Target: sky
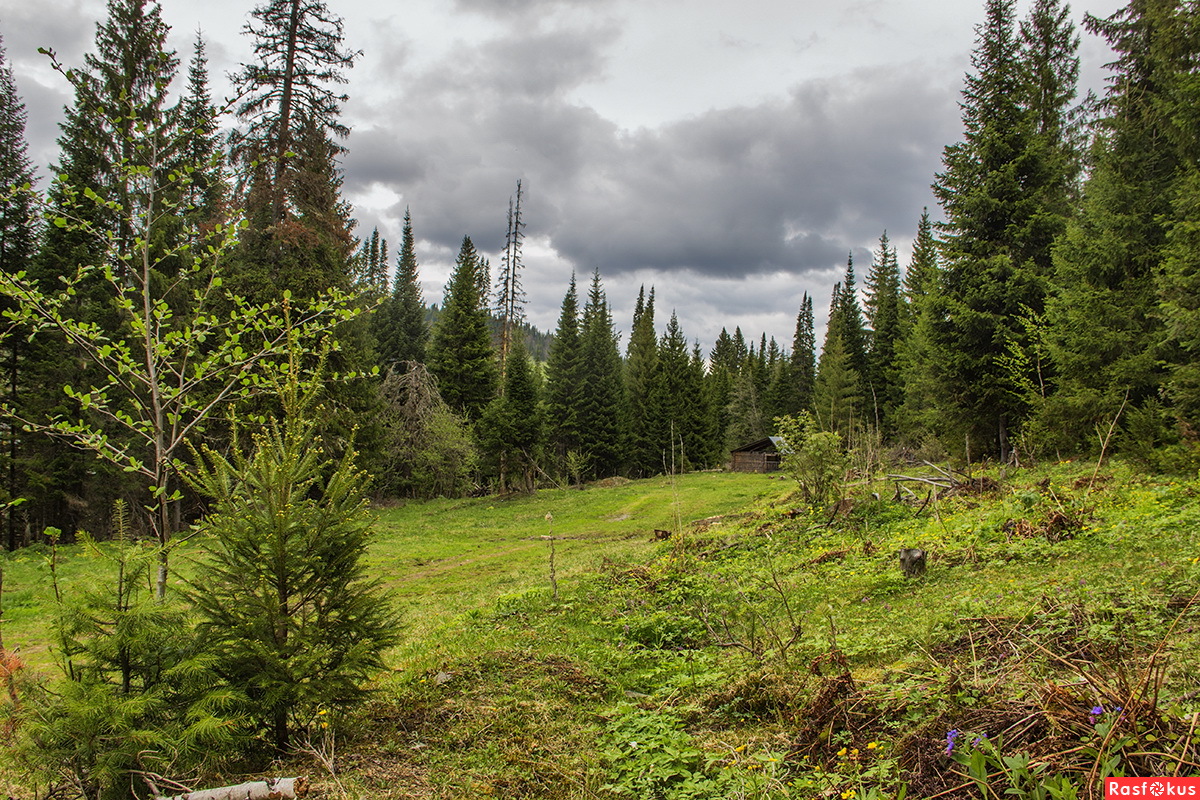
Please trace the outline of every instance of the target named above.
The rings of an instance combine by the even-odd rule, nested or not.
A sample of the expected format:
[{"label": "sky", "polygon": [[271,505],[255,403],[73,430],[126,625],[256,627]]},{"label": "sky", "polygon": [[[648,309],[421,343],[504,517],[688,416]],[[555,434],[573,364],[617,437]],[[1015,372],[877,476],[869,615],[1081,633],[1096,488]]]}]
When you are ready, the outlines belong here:
[{"label": "sky", "polygon": [[[754,339],[764,333],[789,349],[803,293],[811,294],[822,329],[831,290],[852,253],[860,286],[885,230],[906,266],[922,208],[940,216],[931,188],[945,146],[961,139],[960,94],[984,0],[475,0],[326,0],[344,18],[346,47],[362,51],[346,84],[344,189],[364,238],[376,227],[397,251],[406,207],[411,211],[425,299],[438,304],[464,234],[498,267],[510,200],[520,179],[524,188],[526,314],[532,324],[552,332],[573,271],[583,291],[598,269],[619,330],[628,331],[639,287],[655,288],[658,329],[676,312],[685,335],[709,350],[723,326]],[[58,125],[71,94],[38,47],[51,48],[66,66],[81,66],[106,9],[103,0],[0,0],[0,31],[27,111],[30,155],[43,172],[57,160]],[[229,0],[162,0],[163,18],[173,28],[170,42],[186,65],[198,30],[207,42],[214,96],[232,94],[227,75],[252,58],[252,40],[242,33],[254,3]],[[1101,91],[1110,54],[1102,41],[1082,31],[1082,85]],[[1108,16],[1125,4],[1120,0],[1077,0],[1071,16]],[[1032,0],[1019,0],[1020,17]]]}]

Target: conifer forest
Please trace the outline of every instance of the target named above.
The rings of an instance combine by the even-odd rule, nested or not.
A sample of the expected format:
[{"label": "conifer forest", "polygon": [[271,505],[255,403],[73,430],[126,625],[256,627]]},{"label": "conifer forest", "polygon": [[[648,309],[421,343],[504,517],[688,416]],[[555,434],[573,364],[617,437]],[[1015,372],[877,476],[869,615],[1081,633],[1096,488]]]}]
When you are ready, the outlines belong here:
[{"label": "conifer forest", "polygon": [[[858,639],[839,620],[950,570],[1020,561],[1014,544],[1037,538],[1040,556],[1016,578],[1125,551],[1104,537],[1142,500],[1097,499],[1154,477],[1191,494],[1200,464],[1200,2],[1133,0],[1109,16],[1076,18],[1061,0],[984,0],[960,97],[961,139],[945,143],[932,186],[937,208],[912,208],[911,259],[882,230],[868,264],[848,256],[826,296],[800,295],[792,338],[782,342],[731,317],[713,342],[693,339],[663,299],[672,287],[642,285],[631,319],[616,319],[601,270],[560,276],[561,308],[554,331],[540,331],[527,320],[526,244],[540,210],[515,174],[501,243],[464,236],[441,297],[422,288],[421,197],[409,201],[399,242],[359,228],[343,189],[343,159],[355,142],[343,115],[348,72],[360,57],[333,0],[260,0],[242,31],[252,55],[232,76],[235,100],[215,98],[203,32],[187,53],[169,48],[170,13],[154,0],[109,0],[85,59],[67,64],[44,42],[45,64],[70,92],[53,165],[32,163],[21,90],[0,47],[0,581],[0,755],[0,792],[31,800],[168,796],[278,769],[326,776],[319,791],[343,797],[1005,797],[1096,797],[1104,775],[1200,775],[1194,653],[1173,672],[1156,661],[1197,613],[1196,528],[1182,522],[1162,563],[1191,564],[1156,601],[1138,593],[1091,612],[1038,583],[1036,613],[955,608],[945,622],[889,623]],[[417,587],[451,554],[414,556],[395,542],[454,535],[425,527],[436,513],[448,532],[491,526],[485,511],[511,515],[512,548],[549,546],[547,586],[466,600],[407,592],[392,570],[410,566]],[[943,665],[993,657],[996,674],[1017,674],[995,640],[957,639],[962,621],[1005,626],[1028,662],[1079,635],[1045,667],[1083,676],[1054,690],[1092,709],[1069,720],[1032,682],[994,706],[976,666],[972,683],[905,684],[924,668],[889,669],[914,653]],[[665,549],[572,556],[579,533],[566,510],[642,486],[664,518],[635,531]],[[556,693],[565,681],[564,710],[528,722],[498,711],[505,738],[471,715],[517,685],[527,711]],[[731,450],[772,437],[787,478],[732,473]],[[463,612],[464,637],[492,648],[435,656],[452,636],[431,627],[438,601]],[[1102,93],[1080,88],[1080,46],[1086,36],[1112,51]],[[375,774],[392,731],[428,731],[404,755],[419,766]],[[842,602],[804,586],[859,586],[859,563],[889,575]],[[1016,756],[982,734],[1002,716]],[[436,695],[481,675],[456,707]],[[921,552],[919,566],[892,564],[896,548],[922,548]],[[619,506],[592,514],[617,525],[634,513]],[[697,558],[733,576],[708,585]],[[1132,674],[1117,668],[1117,642],[1129,642]],[[739,519],[746,530],[686,544]],[[1149,621],[1122,634],[1123,607]],[[1029,620],[1058,619],[1052,637]],[[480,729],[444,734],[464,719]]]}]

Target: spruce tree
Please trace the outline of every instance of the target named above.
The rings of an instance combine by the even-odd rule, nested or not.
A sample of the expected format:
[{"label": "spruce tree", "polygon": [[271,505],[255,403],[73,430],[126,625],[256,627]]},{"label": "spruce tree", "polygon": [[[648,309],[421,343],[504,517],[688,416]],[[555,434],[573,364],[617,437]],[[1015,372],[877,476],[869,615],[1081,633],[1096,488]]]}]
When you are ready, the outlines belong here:
[{"label": "spruce tree", "polygon": [[[83,69],[70,71],[75,101],[66,111],[59,142],[62,157],[53,171],[58,178],[48,192],[57,213],[85,221],[102,230],[114,231],[116,246],[127,254],[132,245],[131,221],[124,219],[142,199],[134,196],[129,174],[121,166],[143,161],[134,153],[136,127],[167,135],[172,131],[164,106],[179,60],[165,47],[169,28],[161,17],[161,8],[148,0],[108,0],[106,19],[97,25],[94,52],[85,56]],[[60,275],[71,274],[80,263],[95,263],[103,256],[101,243],[72,226],[50,226],[38,255],[36,269],[52,285]],[[81,193],[90,188],[99,199],[89,200],[63,190],[68,186]]]},{"label": "spruce tree", "polygon": [[583,391],[580,400],[578,418],[581,450],[588,460],[590,474],[596,477],[616,476],[623,461],[627,424],[624,385],[616,334],[598,269],[594,274],[582,317],[580,336],[580,367]]},{"label": "spruce tree", "polygon": [[867,400],[873,412],[872,416],[882,435],[890,436],[894,429],[894,416],[902,400],[902,390],[897,359],[897,350],[901,336],[901,277],[896,254],[885,231],[881,236],[878,250],[874,255],[872,266],[866,281],[867,285],[865,313],[871,329],[866,380],[870,394]]},{"label": "spruce tree", "polygon": [[[6,53],[0,39],[0,186],[4,189],[0,196],[0,271],[10,274],[27,270],[35,249],[37,227],[30,193],[21,188],[33,185],[34,177],[25,136],[26,110],[18,92]],[[0,394],[9,405],[15,408],[20,406],[24,380],[23,368],[28,349],[19,335],[7,338],[5,350],[0,352],[5,368],[5,376]],[[0,478],[6,488],[2,499],[7,501],[23,496],[25,472],[16,466],[22,438],[17,426],[9,425],[1,454]],[[11,508],[7,514],[7,548],[14,551],[18,545],[17,516]]]},{"label": "spruce tree", "polygon": [[551,342],[546,369],[545,401],[548,445],[559,467],[565,465],[568,455],[579,450],[582,440],[580,414],[584,389],[583,380],[577,291],[574,273],[567,292],[564,297],[556,330]]},{"label": "spruce tree", "polygon": [[253,20],[243,30],[254,39],[255,63],[245,64],[233,78],[245,97],[238,108],[238,116],[248,127],[232,136],[234,158],[245,164],[255,159],[270,162],[269,173],[257,176],[265,181],[269,210],[265,221],[269,227],[287,220],[292,181],[303,168],[296,165],[297,144],[314,130],[324,137],[345,137],[349,131],[340,120],[341,105],[348,98],[329,87],[347,82],[343,71],[352,67],[359,53],[343,48],[343,22],[320,0],[269,0],[252,11]]},{"label": "spruce tree", "polygon": [[836,327],[838,333],[841,337],[852,367],[861,378],[866,375],[868,368],[867,353],[868,339],[863,318],[862,308],[859,302],[852,254],[849,254],[843,281],[835,292],[836,305],[831,308],[829,324]]},{"label": "spruce tree", "polygon": [[662,418],[660,437],[656,444],[660,469],[667,471],[673,466],[677,471],[686,469],[692,464],[702,464],[707,447],[697,401],[702,387],[696,382],[688,346],[674,311],[658,346],[658,377],[654,389]]},{"label": "spruce tree", "polygon": [[450,407],[470,420],[477,420],[496,393],[497,375],[495,356],[488,330],[488,308],[481,303],[478,278],[482,267],[480,259],[469,236],[463,239],[455,268],[447,284],[440,315],[432,333],[428,353],[428,367],[437,380],[440,393]]},{"label": "spruce tree", "polygon": [[254,39],[255,63],[245,64],[233,78],[244,98],[236,113],[245,127],[231,135],[231,151],[235,161],[250,170],[243,189],[248,223],[239,255],[237,290],[253,299],[273,298],[286,289],[301,297],[311,297],[330,287],[349,289],[354,243],[349,209],[342,199],[339,159],[345,148],[335,142],[349,133],[339,117],[345,95],[336,93],[329,87],[347,82],[343,71],[353,66],[358,53],[343,48],[343,22],[319,0],[270,0],[254,9],[244,31]]},{"label": "spruce tree", "polygon": [[933,340],[933,327],[938,307],[936,299],[940,292],[941,273],[929,212],[925,208],[920,219],[911,260],[904,281],[904,304],[905,333],[898,350],[903,398],[900,410],[896,418],[900,436],[910,445],[918,445],[931,436],[943,432],[941,423],[946,407]]},{"label": "spruce tree", "polygon": [[[731,401],[738,369],[738,359],[733,337],[723,328],[716,341],[709,357],[711,367],[704,382],[704,400],[710,416],[708,424],[708,436],[713,443],[713,448],[719,451],[722,458],[728,439],[727,434],[731,421],[729,405]],[[735,447],[745,443],[740,441]]]},{"label": "spruce tree", "polygon": [[528,493],[536,488],[536,472],[542,440],[543,425],[533,367],[530,363],[522,336],[518,335],[513,338],[502,393],[491,402],[484,412],[479,425],[482,448],[493,460],[492,466],[498,476],[500,492],[506,491],[514,484]]},{"label": "spruce tree", "polygon": [[783,409],[783,413],[794,416],[811,407],[816,375],[816,358],[814,317],[811,297],[805,291],[797,318],[790,360],[790,374],[792,381],[792,394]]},{"label": "spruce tree", "polygon": [[[1042,51],[1031,40],[1025,48],[1014,23],[1014,0],[986,0],[986,22],[977,28],[977,43],[972,55],[973,72],[966,77],[962,103],[965,140],[944,149],[943,170],[933,187],[946,215],[942,241],[946,267],[940,298],[942,308],[933,331],[948,395],[954,398],[956,420],[978,444],[977,452],[993,451],[1007,457],[1009,433],[1029,412],[1001,361],[1011,348],[1025,346],[1022,314],[1041,314],[1051,270],[1051,244],[1065,224],[1068,193],[1075,167],[1049,144],[1055,131],[1065,130],[1066,125],[1053,126],[1038,117],[1066,116],[1062,96],[1073,96],[1074,87],[1065,84],[1052,91],[1035,90],[1028,77],[1051,71],[1070,78],[1073,49],[1069,34],[1065,46]],[[1022,62],[1025,55],[1055,59],[1044,68]]]},{"label": "spruce tree", "polygon": [[388,269],[389,265],[388,241],[380,236],[378,227],[374,227],[369,238],[361,243],[354,259],[354,270],[357,283],[361,291],[369,302],[379,302],[388,295],[389,289]]},{"label": "spruce tree", "polygon": [[[108,0],[105,17],[95,28],[94,51],[85,55],[83,68],[67,70],[73,92],[72,104],[64,109],[58,163],[50,170],[56,176],[46,192],[51,216],[75,220],[80,224],[46,225],[28,272],[45,291],[55,291],[82,266],[100,264],[114,255],[114,271],[124,274],[134,249],[133,214],[146,208],[147,197],[126,165],[147,165],[146,153],[137,150],[152,141],[165,149],[175,129],[165,107],[179,61],[166,45],[169,29],[157,4],[144,0]],[[137,491],[125,474],[49,437],[30,437],[23,459],[28,491],[22,512],[35,531],[50,525],[70,532],[81,526],[101,530],[115,497]],[[24,376],[18,400],[28,418],[77,417],[82,410],[62,392],[62,386],[96,385],[102,373],[62,355],[68,343],[46,332],[34,341],[21,344]],[[74,319],[85,320],[116,336],[122,324],[104,279],[96,275],[76,286],[71,306],[63,311]],[[169,247],[181,226],[159,226],[154,256]],[[157,154],[155,172],[165,181],[169,162],[165,152]],[[111,249],[102,237],[88,232],[87,228],[111,234]]]},{"label": "spruce tree", "polygon": [[[1166,358],[1169,370],[1166,388],[1181,427],[1186,432],[1200,430],[1200,257],[1200,147],[1195,133],[1200,127],[1200,79],[1194,69],[1174,69],[1162,107],[1170,110],[1171,134],[1181,162],[1174,183],[1172,209],[1159,279],[1160,312],[1166,328]],[[1190,52],[1192,65],[1200,54],[1200,14],[1193,7],[1175,12],[1172,27],[1188,35],[1179,37],[1185,45],[1184,53]],[[1176,64],[1189,64],[1176,54]]]},{"label": "spruce tree", "polygon": [[397,260],[391,295],[383,300],[375,315],[374,329],[379,362],[385,370],[401,362],[424,363],[429,334],[418,270],[411,216],[406,207],[401,248]]},{"label": "spruce tree", "polygon": [[[846,323],[846,315],[852,320],[858,308],[856,300],[846,300],[847,290],[838,282],[833,289],[825,339],[817,364],[814,384],[813,405],[814,415],[823,428],[845,434],[862,423],[862,372],[855,366],[853,354],[846,345],[847,332],[862,331],[861,324]],[[853,279],[852,266],[847,270],[847,277]]]},{"label": "spruce tree", "polygon": [[368,476],[356,467],[352,448],[339,459],[318,434],[317,386],[306,392],[298,385],[294,362],[287,382],[278,388],[285,416],[255,433],[250,453],[235,451],[231,458],[207,448],[194,486],[215,504],[202,526],[210,535],[210,556],[202,562],[190,596],[199,614],[199,637],[214,655],[214,668],[226,684],[245,696],[248,720],[282,755],[323,709],[347,708],[365,697],[365,682],[383,667],[382,654],[396,639],[396,619],[378,581],[368,576],[364,557],[370,536],[372,520],[365,491]]},{"label": "spruce tree", "polygon": [[906,329],[914,325],[921,305],[929,294],[936,289],[938,262],[936,241],[933,232],[933,225],[926,207],[919,221],[911,258],[903,279],[903,291],[902,318]]},{"label": "spruce tree", "polygon": [[843,337],[837,330],[829,328],[818,363],[814,391],[813,405],[814,415],[823,429],[847,435],[862,424],[859,409],[862,394],[860,385],[861,379],[858,372],[852,365],[850,356],[845,347]]},{"label": "spruce tree", "polygon": [[658,342],[654,320],[654,290],[652,286],[648,299],[642,286],[636,303],[629,344],[627,349],[625,375],[629,414],[629,434],[628,449],[629,469],[632,476],[643,477],[656,474],[662,470],[662,451],[665,438],[661,401]]},{"label": "spruce tree", "polygon": [[1047,407],[1047,426],[1064,432],[1064,441],[1053,443],[1065,448],[1091,446],[1094,425],[1110,423],[1124,403],[1135,409],[1157,398],[1164,379],[1162,343],[1166,339],[1155,280],[1163,260],[1181,156],[1172,129],[1173,110],[1168,98],[1179,77],[1190,72],[1196,57],[1194,39],[1181,35],[1177,3],[1164,0],[1138,0],[1105,19],[1085,17],[1086,28],[1104,38],[1116,54],[1091,156],[1092,167],[1083,192],[1082,207],[1054,253],[1056,293],[1046,309],[1058,390]]},{"label": "spruce tree", "polygon": [[197,33],[188,69],[186,91],[174,110],[178,120],[179,141],[176,169],[183,176],[180,206],[188,210],[198,224],[213,224],[224,218],[227,193],[223,151],[219,141],[218,110],[213,103],[209,86],[207,47],[202,37]]},{"label": "spruce tree", "polygon": [[687,389],[693,403],[694,427],[692,433],[693,439],[689,449],[689,458],[693,467],[704,468],[720,464],[724,457],[723,439],[716,435],[714,423],[714,411],[708,390],[708,375],[703,354],[699,342],[695,341],[692,346]]}]

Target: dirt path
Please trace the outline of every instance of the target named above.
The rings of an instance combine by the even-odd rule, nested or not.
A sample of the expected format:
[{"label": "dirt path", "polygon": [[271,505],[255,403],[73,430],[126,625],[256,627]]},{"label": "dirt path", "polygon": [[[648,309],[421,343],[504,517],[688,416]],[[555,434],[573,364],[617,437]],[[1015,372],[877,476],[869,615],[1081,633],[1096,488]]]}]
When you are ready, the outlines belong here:
[{"label": "dirt path", "polygon": [[404,575],[396,578],[396,582],[407,582],[423,578],[432,577],[483,561],[497,558],[529,549],[537,545],[532,542],[475,556],[450,563],[446,563],[447,559],[437,562],[437,566]]},{"label": "dirt path", "polygon": [[[394,583],[402,583],[424,578],[433,577],[484,561],[491,560],[537,547],[546,547],[547,541],[540,538],[527,539],[521,544],[459,560],[441,559],[428,568],[399,576],[394,579]],[[600,533],[590,536],[580,536],[560,537],[557,541],[590,541],[597,542],[631,537],[618,535]]]}]

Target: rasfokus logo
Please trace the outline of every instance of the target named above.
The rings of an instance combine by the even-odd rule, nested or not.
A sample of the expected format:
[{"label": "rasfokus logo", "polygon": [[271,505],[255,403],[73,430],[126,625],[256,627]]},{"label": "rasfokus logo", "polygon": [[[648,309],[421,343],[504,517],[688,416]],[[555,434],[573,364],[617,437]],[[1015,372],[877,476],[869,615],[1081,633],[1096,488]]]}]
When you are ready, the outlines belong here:
[{"label": "rasfokus logo", "polygon": [[1148,798],[1163,798],[1186,797],[1200,798],[1200,777],[1187,778],[1169,777],[1149,777],[1145,778],[1104,778],[1105,798],[1143,797]]}]

